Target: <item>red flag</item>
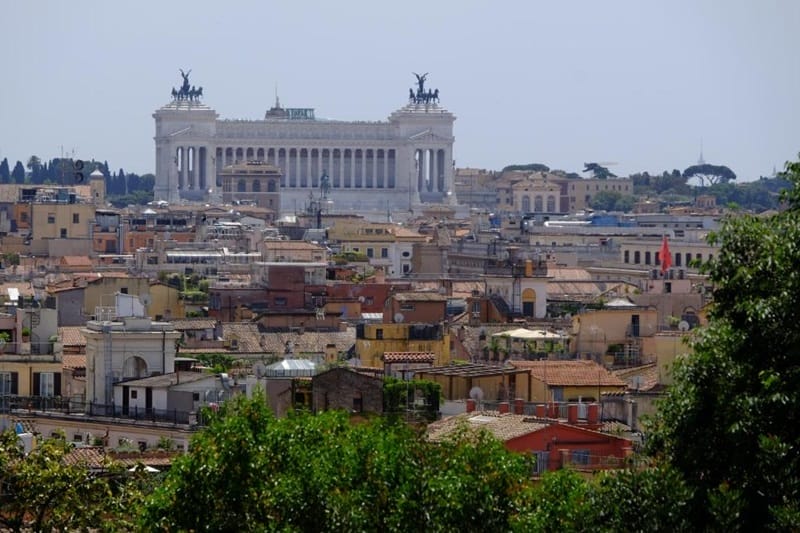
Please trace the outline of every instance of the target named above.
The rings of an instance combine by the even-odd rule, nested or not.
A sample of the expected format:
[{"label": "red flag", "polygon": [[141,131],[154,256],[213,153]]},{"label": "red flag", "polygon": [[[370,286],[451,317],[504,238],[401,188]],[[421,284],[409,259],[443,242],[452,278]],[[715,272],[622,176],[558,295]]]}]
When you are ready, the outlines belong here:
[{"label": "red flag", "polygon": [[668,243],[666,235],[664,237],[659,252],[660,259],[661,265],[661,271],[663,275],[671,266],[672,264],[671,256]]}]

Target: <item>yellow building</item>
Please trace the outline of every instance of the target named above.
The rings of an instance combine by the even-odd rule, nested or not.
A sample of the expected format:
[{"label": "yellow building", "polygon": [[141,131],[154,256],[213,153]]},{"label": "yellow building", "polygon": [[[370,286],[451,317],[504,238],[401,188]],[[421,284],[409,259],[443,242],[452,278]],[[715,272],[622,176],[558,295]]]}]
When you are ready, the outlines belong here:
[{"label": "yellow building", "polygon": [[414,324],[397,323],[393,324],[365,324],[357,329],[356,342],[355,346],[356,354],[363,366],[379,368],[383,367],[383,352],[428,352],[435,355],[434,366],[442,366],[450,363],[450,337],[449,332],[442,324]]},{"label": "yellow building", "polygon": [[517,369],[525,369],[530,371],[529,389],[524,391],[517,388],[517,396],[533,402],[550,402],[599,401],[602,394],[624,392],[627,387],[625,382],[594,361],[580,360],[559,361],[555,360],[539,360],[537,361],[511,361],[511,365]]},{"label": "yellow building", "polygon": [[642,339],[653,335],[658,332],[658,310],[654,307],[644,307],[635,305],[625,300],[620,300],[626,304],[616,305],[612,301],[604,308],[585,312],[573,318],[572,332],[576,340],[570,345],[570,354],[575,355],[591,354],[597,356],[601,356],[611,351],[615,352],[621,350],[632,356],[632,362],[637,357],[645,355],[642,349]]},{"label": "yellow building", "polygon": [[168,320],[172,319],[185,318],[186,312],[184,302],[180,298],[180,291],[175,288],[159,282],[154,282],[150,284],[149,294],[150,304],[146,306],[147,315],[156,320]]},{"label": "yellow building", "polygon": [[91,222],[94,218],[95,208],[94,204],[84,203],[52,202],[54,203],[31,203],[32,235],[33,240],[44,239],[89,239]]},{"label": "yellow building", "polygon": [[14,395],[25,397],[62,397],[62,362],[54,359],[53,355],[41,356],[34,355],[18,356],[11,354],[5,354],[0,361],[0,396]]},{"label": "yellow building", "polygon": [[150,280],[146,277],[134,277],[122,272],[105,272],[88,281],[84,291],[84,316],[95,316],[97,308],[109,308],[115,306],[115,295],[119,293],[139,296],[150,291]]}]

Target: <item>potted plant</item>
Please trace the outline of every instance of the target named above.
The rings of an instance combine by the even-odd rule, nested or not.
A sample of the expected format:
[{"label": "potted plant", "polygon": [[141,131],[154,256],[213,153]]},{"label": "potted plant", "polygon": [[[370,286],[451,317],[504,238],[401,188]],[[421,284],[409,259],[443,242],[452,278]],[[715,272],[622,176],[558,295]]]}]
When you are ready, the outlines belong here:
[{"label": "potted plant", "polygon": [[23,342],[27,342],[30,340],[31,332],[30,328],[26,327],[22,327],[21,334]]},{"label": "potted plant", "polygon": [[10,334],[8,332],[4,331],[0,331],[0,354],[4,353],[5,346],[10,342],[11,338]]}]

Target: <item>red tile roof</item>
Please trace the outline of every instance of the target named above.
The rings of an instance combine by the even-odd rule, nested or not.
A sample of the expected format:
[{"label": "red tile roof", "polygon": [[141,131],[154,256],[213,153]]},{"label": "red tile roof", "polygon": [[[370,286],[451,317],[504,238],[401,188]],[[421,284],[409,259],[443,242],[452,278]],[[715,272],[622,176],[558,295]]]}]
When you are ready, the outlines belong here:
[{"label": "red tile roof", "polygon": [[604,386],[625,387],[626,383],[602,366],[592,361],[582,360],[556,361],[544,360],[542,361],[511,361],[512,366],[530,371],[532,377],[551,386]]},{"label": "red tile roof", "polygon": [[430,352],[384,352],[382,357],[385,363],[425,362],[432,363],[435,361],[435,354]]},{"label": "red tile roof", "polygon": [[64,346],[86,346],[86,340],[81,331],[82,326],[71,326],[65,327],[63,326],[58,328],[58,334],[61,338],[61,341]]}]

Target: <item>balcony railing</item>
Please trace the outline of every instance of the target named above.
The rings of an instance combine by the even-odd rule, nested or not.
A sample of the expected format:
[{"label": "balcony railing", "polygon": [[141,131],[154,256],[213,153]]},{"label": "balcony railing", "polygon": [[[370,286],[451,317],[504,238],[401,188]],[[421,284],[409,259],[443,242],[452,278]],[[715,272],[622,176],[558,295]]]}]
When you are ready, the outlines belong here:
[{"label": "balcony railing", "polygon": [[202,411],[195,412],[167,409],[145,408],[137,406],[106,405],[94,402],[87,402],[61,397],[0,395],[0,413],[46,416],[60,416],[79,415],[83,417],[100,417],[113,418],[122,420],[172,424],[177,425],[203,425]]}]

